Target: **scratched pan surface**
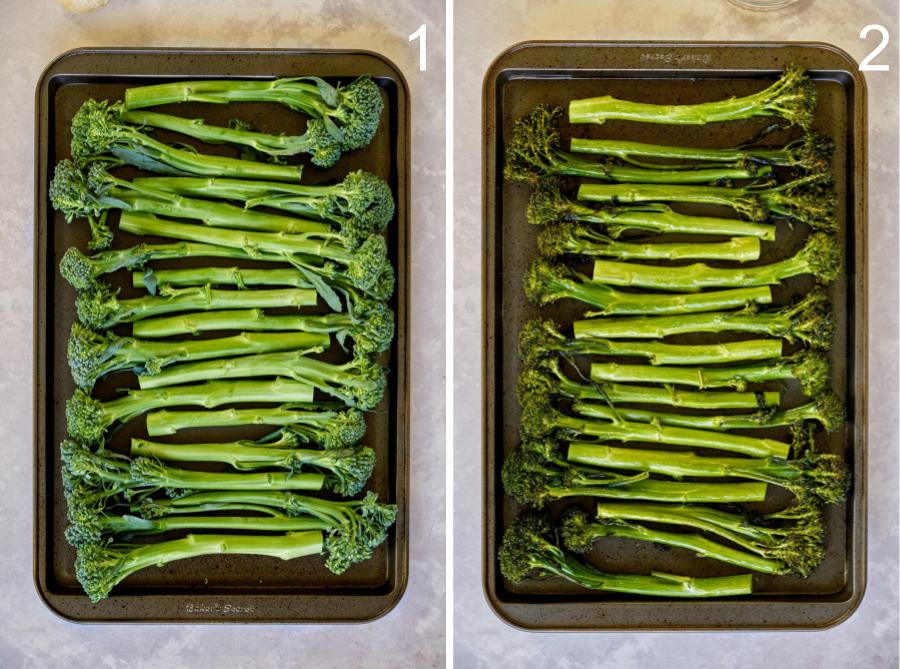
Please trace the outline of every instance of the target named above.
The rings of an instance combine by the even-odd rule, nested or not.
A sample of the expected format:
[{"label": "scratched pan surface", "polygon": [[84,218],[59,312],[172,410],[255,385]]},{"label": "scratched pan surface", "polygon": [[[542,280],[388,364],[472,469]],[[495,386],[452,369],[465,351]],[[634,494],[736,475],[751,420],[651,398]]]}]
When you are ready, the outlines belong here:
[{"label": "scratched pan surface", "polygon": [[[517,45],[502,54],[489,69],[484,82],[484,492],[484,585],[489,602],[500,617],[516,627],[534,630],[798,629],[828,627],[843,620],[859,605],[865,585],[865,355],[866,321],[865,88],[854,61],[832,46],[816,44],[563,43],[537,42]],[[502,492],[500,473],[503,456],[517,446],[520,414],[514,391],[519,364],[516,352],[517,334],[522,324],[540,313],[524,297],[521,279],[536,251],[536,229],[523,218],[530,189],[521,184],[504,184],[502,150],[514,120],[541,103],[565,107],[569,100],[604,95],[645,102],[676,104],[719,99],[756,92],[770,83],[790,61],[810,69],[819,97],[814,127],[837,140],[834,168],[841,238],[845,241],[845,272],[830,288],[837,319],[837,331],[831,357],[835,390],[847,400],[848,422],[840,432],[818,436],[821,449],[844,454],[853,470],[853,488],[847,503],[827,509],[828,536],[827,557],[809,579],[755,575],[753,596],[690,602],[591,592],[554,578],[510,584],[501,577],[496,558],[503,530],[522,509]],[[613,121],[600,126],[567,124],[561,123],[564,147],[571,136],[625,139],[663,143],[730,148],[750,139],[773,119],[678,127]],[[619,539],[604,539],[587,558],[604,571],[647,574],[651,569],[695,576],[730,575],[742,570],[716,562],[698,559],[686,551]],[[792,229],[781,220],[775,242],[764,242],[762,264],[792,254],[807,231],[801,224]],[[544,315],[569,323],[587,309],[568,299],[539,311]],[[775,291],[775,303],[780,304],[808,290],[812,283],[797,277]],[[787,407],[803,403],[802,395],[793,383],[780,387]],[[787,502],[775,489],[756,509],[765,511]],[[780,144],[795,136],[796,131],[780,131],[765,138],[765,143]],[[558,518],[561,509],[581,501],[551,505],[551,517]],[[723,211],[698,207],[692,211],[714,215]],[[702,343],[707,339],[695,336],[680,341]],[[770,430],[768,436],[785,437],[784,431]]]},{"label": "scratched pan surface", "polygon": [[[35,581],[39,594],[53,611],[66,618],[86,622],[365,622],[383,615],[395,605],[406,587],[408,559],[408,452],[407,413],[409,133],[408,93],[402,74],[384,57],[364,51],[117,49],[90,49],[68,52],[49,65],[36,90],[35,313]],[[114,589],[111,597],[94,606],[82,592],[73,574],[74,552],[64,540],[65,508],[59,473],[58,442],[65,437],[64,405],[74,388],[67,366],[65,351],[69,328],[74,319],[74,291],[57,273],[58,260],[70,245],[85,250],[88,237],[84,223],[68,225],[49,205],[46,188],[56,161],[69,156],[70,120],[86,98],[119,100],[126,87],[195,78],[300,76],[310,74],[345,83],[362,74],[371,74],[382,90],[385,106],[380,128],[370,147],[346,154],[327,171],[312,167],[304,156],[304,183],[334,180],[355,169],[371,171],[391,183],[398,211],[386,234],[398,286],[391,303],[396,315],[396,339],[382,361],[390,365],[389,387],[381,404],[368,415],[365,442],[377,452],[376,468],[368,487],[382,499],[399,505],[399,520],[373,558],[337,576],[328,572],[319,556],[288,561],[253,556],[203,557],[141,571]],[[267,132],[303,133],[304,117],[277,104],[245,103],[228,105],[174,104],[159,110],[223,125],[236,116]],[[219,441],[262,436],[267,428],[192,430],[171,438],[175,441]],[[133,375],[116,373],[97,385],[96,395],[106,400],[118,388],[135,385]],[[124,452],[131,436],[146,434],[144,420],[136,420],[114,434],[109,445]],[[129,273],[120,271],[108,279],[126,295],[133,295]],[[214,259],[192,259],[159,266],[190,266],[222,264]],[[117,231],[114,248],[130,247],[139,239]],[[203,146],[203,152],[238,155],[234,148]],[[177,136],[159,131],[159,137],[174,141]]]}]

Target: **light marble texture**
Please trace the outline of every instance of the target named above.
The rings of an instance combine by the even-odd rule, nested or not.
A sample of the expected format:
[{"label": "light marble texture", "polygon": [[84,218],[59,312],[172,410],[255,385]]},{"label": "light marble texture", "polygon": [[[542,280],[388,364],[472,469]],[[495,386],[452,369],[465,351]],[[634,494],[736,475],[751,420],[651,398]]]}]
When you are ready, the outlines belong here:
[{"label": "light marble texture", "polygon": [[[515,667],[579,667],[724,669],[730,667],[856,667],[878,669],[897,666],[898,430],[897,420],[898,248],[898,114],[897,3],[893,0],[863,0],[856,2],[805,0],[786,10],[767,15],[740,10],[722,0],[536,0],[517,2],[494,0],[457,0],[455,7],[455,127],[462,129],[455,137],[455,447],[455,665],[460,669]],[[481,585],[481,448],[480,341],[481,178],[480,171],[481,83],[491,60],[512,44],[531,39],[658,40],[770,40],[825,41],[843,48],[859,61],[877,44],[873,33],[865,43],[857,38],[862,26],[878,22],[889,28],[894,40],[880,60],[891,64],[890,73],[872,72],[867,75],[869,102],[870,369],[868,467],[869,539],[868,589],[859,611],[845,623],[833,629],[816,633],[666,634],[538,634],[516,631],[497,618],[486,604]]]},{"label": "light marble texture", "polygon": [[[0,259],[4,278],[0,287],[0,339],[5,345],[0,363],[0,424],[5,435],[4,465],[0,470],[0,524],[3,548],[0,555],[0,666],[4,669],[79,667],[193,669],[197,667],[295,667],[312,663],[319,667],[442,667],[444,642],[444,517],[443,332],[444,110],[443,5],[437,0],[401,0],[385,11],[381,4],[359,0],[205,0],[186,2],[154,0],[112,0],[103,10],[83,16],[68,15],[52,0],[17,3],[0,0],[2,84],[0,150]],[[382,620],[361,626],[86,626],[62,622],[41,604],[32,585],[32,448],[31,443],[33,147],[34,87],[43,67],[60,52],[79,46],[337,47],[370,49],[384,54],[404,72],[409,82],[413,124],[412,243],[412,375],[410,567],[409,587],[399,605]],[[417,46],[406,39],[422,22],[429,26],[429,69],[419,73]]]}]

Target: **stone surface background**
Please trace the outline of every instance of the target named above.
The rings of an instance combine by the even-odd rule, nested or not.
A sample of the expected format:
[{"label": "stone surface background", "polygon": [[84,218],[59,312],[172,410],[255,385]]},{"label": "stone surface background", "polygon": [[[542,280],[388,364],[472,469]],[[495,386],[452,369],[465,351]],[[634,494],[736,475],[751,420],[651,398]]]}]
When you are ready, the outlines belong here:
[{"label": "stone surface background", "polygon": [[[443,421],[444,207],[444,9],[440,0],[402,0],[385,5],[361,0],[190,0],[112,0],[104,9],[82,16],[68,14],[52,0],[0,1],[1,118],[0,159],[0,337],[5,353],[0,359],[0,413],[5,457],[0,472],[0,666],[4,669],[96,668],[177,669],[252,667],[442,667],[444,649],[444,425]],[[356,626],[86,626],[63,622],[43,606],[32,585],[32,463],[31,424],[34,87],[42,70],[59,53],[80,46],[330,47],[359,48],[380,52],[396,63],[408,78],[413,116],[412,287],[412,397],[416,398],[411,427],[411,461],[410,578],[405,597],[389,615],[372,624]],[[422,22],[428,25],[429,57],[427,73],[418,72],[418,48],[406,39]]]},{"label": "stone surface background", "polygon": [[[536,0],[513,2],[496,0],[457,0],[455,7],[455,127],[462,130],[455,135],[455,447],[455,657],[459,669],[483,667],[580,667],[720,669],[781,666],[785,662],[796,668],[839,667],[896,668],[898,649],[897,559],[898,497],[897,353],[898,315],[898,116],[897,3],[892,0],[861,0],[857,2],[802,0],[785,10],[765,14],[741,10],[723,0]],[[868,589],[858,613],[835,629],[816,633],[666,634],[531,634],[517,631],[498,619],[487,605],[481,586],[481,396],[480,321],[481,199],[480,162],[481,88],[483,76],[493,59],[512,44],[530,39],[647,40],[784,40],[829,42],[846,50],[859,62],[878,44],[875,32],[864,42],[857,37],[864,25],[883,23],[894,39],[877,62],[890,63],[891,72],[868,72],[869,114],[870,363],[868,469],[869,539]]]}]

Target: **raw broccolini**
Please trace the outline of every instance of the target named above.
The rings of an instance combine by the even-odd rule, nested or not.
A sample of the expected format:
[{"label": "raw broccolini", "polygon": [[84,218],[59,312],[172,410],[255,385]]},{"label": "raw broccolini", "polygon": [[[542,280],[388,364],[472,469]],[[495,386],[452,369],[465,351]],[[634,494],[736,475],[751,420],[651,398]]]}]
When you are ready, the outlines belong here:
[{"label": "raw broccolini", "polygon": [[394,314],[385,303],[362,298],[347,312],[324,314],[272,315],[260,309],[211,311],[140,320],[133,324],[133,332],[135,336],[155,338],[231,329],[250,332],[303,332],[317,334],[334,334],[336,340],[343,345],[348,337],[354,340],[354,350],[363,353],[381,352],[388,349],[393,339],[394,331]]},{"label": "raw broccolini", "polygon": [[239,201],[244,203],[245,209],[267,207],[337,224],[345,235],[360,242],[370,235],[383,231],[394,216],[395,206],[390,188],[386,182],[370,173],[357,170],[348,174],[338,183],[327,185],[322,184],[310,185],[217,178],[169,177],[143,177],[132,180],[135,187],[183,196]]},{"label": "raw broccolini", "polygon": [[384,105],[379,88],[370,76],[364,75],[349,84],[335,86],[318,77],[310,76],[278,79],[267,81],[238,79],[189,81],[130,88],[125,91],[124,108],[128,111],[171,103],[194,102],[221,104],[232,102],[275,102],[322,122],[325,132],[336,140],[343,151],[363,148],[371,142],[378,128]]},{"label": "raw broccolini", "polygon": [[282,377],[306,384],[350,406],[365,410],[373,409],[381,400],[386,386],[386,370],[369,356],[358,354],[350,361],[343,363],[330,363],[310,357],[308,349],[284,352],[243,355],[222,360],[209,360],[178,365],[153,375],[139,376],[140,387],[145,390],[168,387],[174,390],[183,384],[204,381],[261,377]]},{"label": "raw broccolini", "polygon": [[283,259],[301,272],[313,285],[328,305],[336,311],[342,308],[337,292],[348,286],[373,295],[391,295],[394,285],[393,270],[387,254],[386,240],[380,235],[371,235],[358,249],[352,250],[340,242],[320,242],[297,235],[234,230],[182,223],[133,212],[124,212],[120,219],[119,229],[138,235],[149,235],[207,244],[216,244],[245,251],[251,254],[258,252],[280,255]]},{"label": "raw broccolini", "polygon": [[299,332],[290,332],[278,334],[245,332],[237,335],[222,338],[187,341],[159,341],[122,337],[108,331],[97,332],[76,322],[71,328],[67,351],[67,358],[73,378],[80,388],[90,390],[98,379],[113,372],[129,370],[141,375],[158,375],[163,368],[180,362],[215,359],[248,354],[300,349],[310,352],[319,352],[329,347],[330,337],[326,334]]}]

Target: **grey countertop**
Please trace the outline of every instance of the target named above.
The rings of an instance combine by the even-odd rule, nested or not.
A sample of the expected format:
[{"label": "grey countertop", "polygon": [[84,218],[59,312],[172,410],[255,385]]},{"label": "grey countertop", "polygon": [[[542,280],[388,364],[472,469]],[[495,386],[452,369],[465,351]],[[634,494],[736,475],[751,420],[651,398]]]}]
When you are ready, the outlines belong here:
[{"label": "grey countertop", "polygon": [[[4,277],[0,290],[0,338],[8,349],[0,361],[0,389],[6,399],[0,406],[6,456],[0,472],[0,526],[3,534],[0,570],[0,663],[4,669],[78,667],[193,669],[197,667],[295,667],[312,663],[319,667],[441,667],[444,649],[444,516],[443,333],[444,109],[443,6],[438,0],[400,0],[386,13],[378,3],[350,0],[320,2],[215,0],[180,2],[156,0],[112,0],[106,8],[85,16],[68,15],[51,0],[22,3],[0,0],[2,83],[0,150],[0,261]],[[411,383],[415,406],[411,421],[410,577],[407,592],[394,611],[375,623],[356,626],[247,626],[231,625],[87,626],[63,622],[42,605],[32,584],[32,463],[31,428],[33,189],[33,104],[35,83],[46,64],[62,51],[81,46],[332,47],[372,49],[392,59],[408,78],[413,118]],[[418,72],[418,49],[406,39],[422,22],[429,25],[428,72]]]},{"label": "grey countertop", "polygon": [[770,14],[743,11],[721,0],[536,0],[515,3],[498,0],[457,0],[455,7],[455,127],[467,129],[456,134],[454,194],[455,208],[455,492],[454,641],[456,666],[462,669],[481,667],[581,667],[722,669],[728,667],[848,667],[885,668],[898,666],[897,556],[898,536],[897,314],[898,302],[898,179],[897,46],[892,43],[879,60],[890,64],[891,72],[868,72],[869,115],[870,363],[868,467],[869,551],[867,592],[859,610],[847,621],[831,630],[806,633],[535,634],[517,631],[498,619],[486,604],[481,585],[481,443],[480,348],[481,175],[480,170],[481,81],[492,59],[515,42],[538,39],[640,40],[724,40],[825,41],[843,48],[859,62],[878,43],[874,32],[865,43],[857,37],[863,26],[879,22],[897,37],[897,3],[892,0],[833,1],[803,0],[786,10]]}]

